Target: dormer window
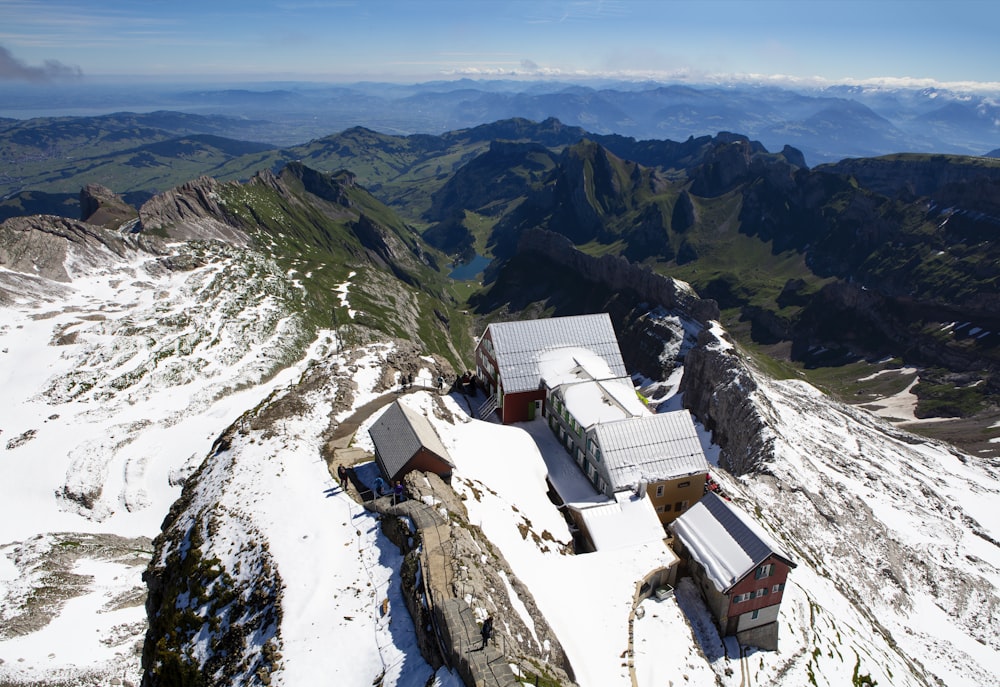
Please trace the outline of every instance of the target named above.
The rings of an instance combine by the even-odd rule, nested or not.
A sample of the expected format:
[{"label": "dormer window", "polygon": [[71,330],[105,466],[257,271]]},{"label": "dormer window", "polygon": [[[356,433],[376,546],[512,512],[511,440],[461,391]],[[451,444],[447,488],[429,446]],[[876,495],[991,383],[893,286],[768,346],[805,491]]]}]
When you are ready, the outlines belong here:
[{"label": "dormer window", "polygon": [[768,577],[772,575],[774,571],[774,564],[765,564],[758,568],[755,575],[755,579],[762,579]]}]

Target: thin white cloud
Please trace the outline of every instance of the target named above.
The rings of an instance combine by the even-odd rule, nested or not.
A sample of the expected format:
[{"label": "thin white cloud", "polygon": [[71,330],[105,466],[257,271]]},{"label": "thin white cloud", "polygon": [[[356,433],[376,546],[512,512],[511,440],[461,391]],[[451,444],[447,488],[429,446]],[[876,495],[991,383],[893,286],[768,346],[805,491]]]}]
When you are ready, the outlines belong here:
[{"label": "thin white cloud", "polygon": [[494,76],[525,78],[602,79],[618,79],[628,81],[644,81],[681,82],[693,84],[754,84],[821,89],[836,86],[854,86],[867,88],[906,89],[937,89],[963,93],[1000,93],[1000,82],[960,81],[942,81],[930,78],[908,77],[885,77],[832,79],[818,76],[804,77],[784,74],[736,73],[706,72],[685,67],[671,70],[639,69],[585,70],[540,65],[529,59],[523,59],[515,65],[505,61],[482,64],[469,63],[443,70],[443,75],[486,78]]}]

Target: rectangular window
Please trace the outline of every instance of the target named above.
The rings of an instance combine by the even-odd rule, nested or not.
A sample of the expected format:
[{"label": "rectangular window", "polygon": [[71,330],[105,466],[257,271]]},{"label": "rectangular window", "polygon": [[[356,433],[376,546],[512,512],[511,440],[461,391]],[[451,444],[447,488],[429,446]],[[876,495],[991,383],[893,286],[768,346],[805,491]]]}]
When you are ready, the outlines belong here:
[{"label": "rectangular window", "polygon": [[689,506],[689,501],[686,500],[681,502],[677,502],[675,505],[675,509],[678,513],[684,510]]},{"label": "rectangular window", "polygon": [[659,498],[663,496],[664,490],[664,484],[663,486],[662,484],[657,486],[656,491],[656,497]]},{"label": "rectangular window", "polygon": [[733,601],[736,603],[742,603],[750,600],[753,594],[749,593],[739,594],[733,597]]},{"label": "rectangular window", "polygon": [[670,512],[671,510],[671,506],[668,502],[668,504],[665,504],[664,507],[663,506],[665,512]]},{"label": "rectangular window", "polygon": [[753,610],[751,615],[751,619],[755,620],[758,619],[759,615],[759,609],[754,609],[756,610]]},{"label": "rectangular window", "polygon": [[769,589],[765,588],[760,588],[754,591],[754,598],[759,598],[767,594]]},{"label": "rectangular window", "polygon": [[756,572],[755,579],[762,579],[770,576],[773,574],[774,566],[773,564],[766,564],[759,567]]},{"label": "rectangular window", "polygon": [[690,486],[690,481],[686,481],[678,484],[678,488],[682,488],[680,489],[686,488]]},{"label": "rectangular window", "polygon": [[780,583],[773,586],[771,592],[777,594],[775,593],[780,593],[784,588],[784,583]]}]

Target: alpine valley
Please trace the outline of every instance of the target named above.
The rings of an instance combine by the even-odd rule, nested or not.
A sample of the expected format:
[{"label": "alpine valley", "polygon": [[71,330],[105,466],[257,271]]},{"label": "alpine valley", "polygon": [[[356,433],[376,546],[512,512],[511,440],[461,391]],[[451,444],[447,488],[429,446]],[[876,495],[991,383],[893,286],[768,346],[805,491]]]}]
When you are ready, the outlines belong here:
[{"label": "alpine valley", "polygon": [[[426,600],[445,592],[495,619],[504,669],[484,684],[608,685],[1000,685],[1000,247],[1000,159],[916,151],[809,164],[797,147],[766,145],[738,132],[646,139],[571,126],[553,118],[512,118],[436,133],[393,135],[358,126],[287,148],[237,139],[235,118],[157,112],[5,121],[0,132],[5,197],[0,235],[0,505],[0,685],[455,685],[465,679],[429,622]],[[577,554],[566,519],[546,495],[547,452],[555,441],[543,420],[505,425],[476,416],[484,395],[462,381],[479,337],[491,322],[609,312],[628,370],[652,410],[690,409],[718,484],[796,559],[779,617],[779,650],[746,652],[719,635],[693,584],[681,578],[673,598],[632,603],[645,561],[628,549]],[[442,517],[432,532],[401,517],[368,511],[330,472],[345,461],[364,471],[373,451],[367,428],[397,398],[427,417],[454,459],[451,485],[411,473],[407,492]],[[441,551],[447,590],[417,564]]]}]

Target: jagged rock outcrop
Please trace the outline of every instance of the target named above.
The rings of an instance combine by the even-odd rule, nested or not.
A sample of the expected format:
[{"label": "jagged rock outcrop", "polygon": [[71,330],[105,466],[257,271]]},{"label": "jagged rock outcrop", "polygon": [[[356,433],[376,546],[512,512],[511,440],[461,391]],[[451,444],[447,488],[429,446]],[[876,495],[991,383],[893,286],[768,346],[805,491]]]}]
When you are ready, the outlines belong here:
[{"label": "jagged rock outcrop", "polygon": [[762,470],[773,454],[773,435],[768,417],[769,407],[765,399],[756,394],[757,386],[754,375],[747,362],[722,329],[716,325],[702,329],[696,346],[687,352],[680,389],[685,405],[713,435],[713,442],[721,447],[720,461],[722,466],[734,474],[739,475]]},{"label": "jagged rock outcrop", "polygon": [[741,139],[713,147],[704,163],[691,173],[692,179],[691,191],[699,196],[715,196],[730,190],[747,178],[750,170],[750,164],[753,151],[749,140]]},{"label": "jagged rock outcrop", "polygon": [[874,158],[849,159],[816,167],[815,171],[853,177],[863,186],[888,197],[933,197],[948,187],[960,187],[977,179],[1000,182],[1000,161],[972,157],[945,155],[899,154]]},{"label": "jagged rock outcrop", "polygon": [[645,267],[631,263],[623,257],[608,255],[596,257],[581,252],[563,235],[540,229],[525,231],[521,238],[518,250],[542,254],[557,264],[572,269],[586,279],[601,283],[613,291],[633,291],[642,300],[676,311],[702,323],[706,323],[719,317],[718,305],[713,301],[699,298],[687,284],[655,273]]},{"label": "jagged rock outcrop", "polygon": [[[268,540],[258,529],[251,514],[223,504],[221,493],[233,479],[240,456],[231,448],[237,425],[233,425],[217,440],[211,454],[187,480],[184,491],[171,508],[154,543],[154,555],[142,577],[148,588],[146,608],[149,625],[142,653],[142,687],[189,685],[269,684],[270,673],[281,667],[280,640],[282,581],[269,550]],[[228,563],[223,563],[217,554],[229,550]]]},{"label": "jagged rock outcrop", "polygon": [[650,310],[646,304],[641,304],[625,317],[616,317],[620,333],[619,342],[626,368],[633,372],[637,372],[651,379],[666,379],[674,368],[682,362],[686,350],[695,344],[679,317],[661,308]]},{"label": "jagged rock outcrop", "polygon": [[63,282],[70,282],[75,274],[88,274],[110,260],[116,261],[137,249],[156,250],[158,241],[127,237],[87,223],[49,215],[10,218],[0,225],[0,266],[13,271]]},{"label": "jagged rock outcrop", "polygon": [[[457,670],[466,684],[517,684],[511,674],[509,683],[497,677],[498,665],[519,664],[524,667],[523,673],[537,672],[540,665],[562,685],[572,685],[572,670],[558,639],[537,607],[529,591],[516,577],[502,555],[468,519],[467,511],[455,491],[435,474],[412,472],[405,477],[408,500],[393,506],[388,498],[368,503],[369,508],[383,513],[383,531],[399,546],[405,557],[402,576],[406,599],[425,658],[435,667],[443,661]],[[485,613],[493,617],[497,640],[485,655],[469,651],[479,644],[477,617]],[[531,616],[532,628],[526,626],[517,608],[523,608]],[[397,518],[407,518],[417,530],[415,538],[409,526],[396,523]],[[547,543],[539,541],[540,546],[560,547],[554,540]],[[514,590],[518,598],[511,599],[508,589]],[[491,657],[499,646],[504,653]],[[483,682],[489,669],[489,683]]]},{"label": "jagged rock outcrop", "polygon": [[99,184],[89,184],[81,190],[79,199],[81,215],[81,220],[88,223],[105,227],[109,229],[117,229],[126,223],[138,217],[137,210],[124,201],[121,197],[109,189]]},{"label": "jagged rock outcrop", "polygon": [[679,195],[674,207],[671,217],[671,228],[676,232],[682,233],[693,226],[697,220],[696,210],[690,196],[687,190],[683,190]]},{"label": "jagged rock outcrop", "polygon": [[139,212],[141,231],[165,236],[175,240],[218,240],[239,245],[247,245],[250,239],[238,222],[230,220],[219,191],[222,184],[213,178],[204,176],[153,197],[141,206]]}]

